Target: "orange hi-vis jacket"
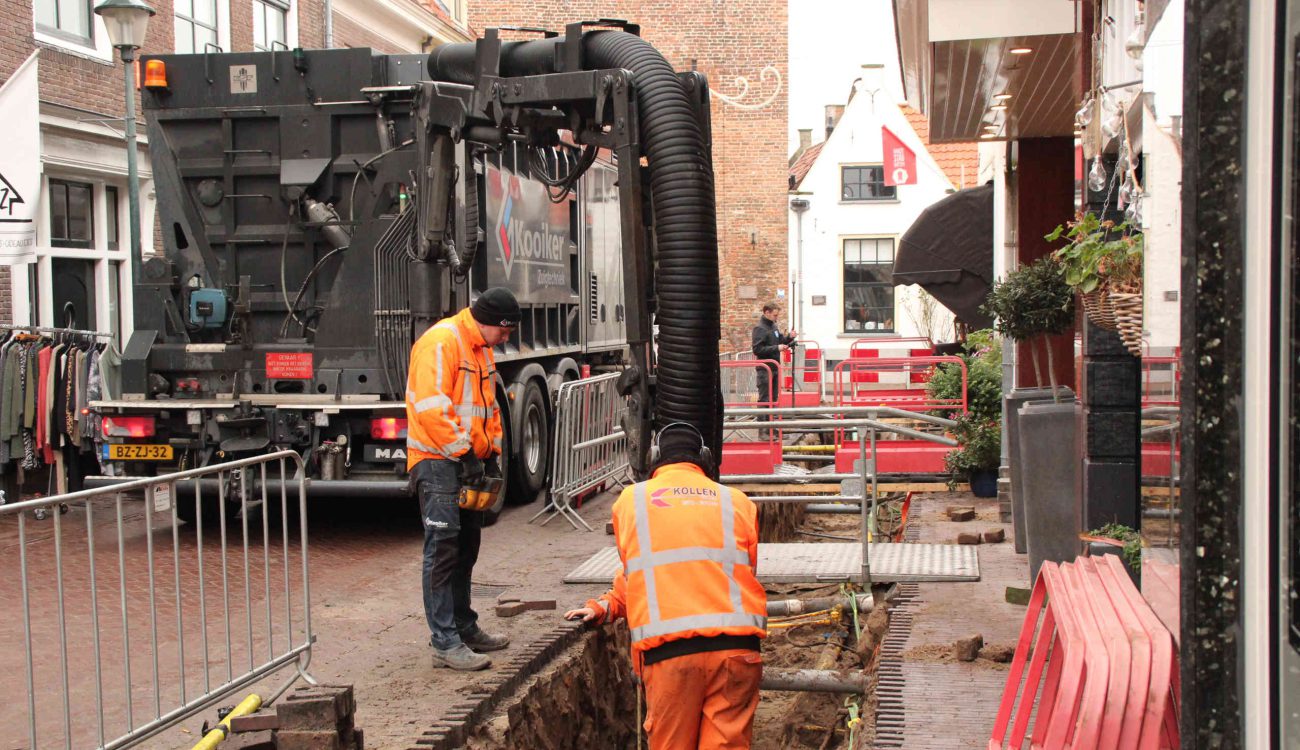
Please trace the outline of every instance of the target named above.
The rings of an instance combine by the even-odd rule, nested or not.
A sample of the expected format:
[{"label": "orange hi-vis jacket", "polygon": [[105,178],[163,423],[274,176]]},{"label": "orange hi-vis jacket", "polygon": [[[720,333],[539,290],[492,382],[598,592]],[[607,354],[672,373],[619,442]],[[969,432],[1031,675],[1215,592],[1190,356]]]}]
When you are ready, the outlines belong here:
[{"label": "orange hi-vis jacket", "polygon": [[766,633],[766,594],[756,577],[758,530],[756,505],[743,493],[713,482],[693,463],[675,463],[658,468],[651,479],[625,489],[613,507],[613,527],[623,568],[616,576],[611,592],[587,602],[602,622],[625,616],[630,627],[633,655],[677,639],[728,635],[764,637]]},{"label": "orange hi-vis jacket", "polygon": [[457,458],[472,449],[477,456],[485,458],[500,454],[502,447],[502,430],[499,407],[496,402],[494,358],[468,308],[431,326],[416,342],[411,351],[406,397],[407,431],[407,466],[410,471],[420,460]]}]

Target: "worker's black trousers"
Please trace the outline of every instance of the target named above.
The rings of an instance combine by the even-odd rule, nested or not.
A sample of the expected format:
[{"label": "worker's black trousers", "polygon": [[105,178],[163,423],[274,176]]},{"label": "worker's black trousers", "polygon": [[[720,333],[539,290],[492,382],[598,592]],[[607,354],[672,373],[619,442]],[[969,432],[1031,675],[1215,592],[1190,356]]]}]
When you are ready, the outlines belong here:
[{"label": "worker's black trousers", "polygon": [[424,539],[422,577],[423,600],[427,622],[431,633],[431,645],[442,650],[453,648],[461,642],[461,636],[473,634],[477,629],[477,614],[471,607],[471,577],[480,549],[483,512],[463,510],[458,505],[460,485],[457,463],[445,460],[423,460],[412,469],[412,481],[420,500],[425,535]]}]

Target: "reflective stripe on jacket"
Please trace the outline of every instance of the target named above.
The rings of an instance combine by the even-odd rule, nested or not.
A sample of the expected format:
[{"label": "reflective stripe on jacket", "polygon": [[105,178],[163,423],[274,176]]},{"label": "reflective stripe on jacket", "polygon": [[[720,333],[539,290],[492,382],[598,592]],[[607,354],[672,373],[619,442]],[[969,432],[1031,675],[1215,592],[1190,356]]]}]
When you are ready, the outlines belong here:
[{"label": "reflective stripe on jacket", "polygon": [[758,537],[756,505],[742,493],[709,480],[694,464],[680,463],[659,468],[650,480],[625,489],[613,508],[613,525],[623,568],[616,577],[612,591],[591,602],[604,620],[627,617],[635,652],[644,651],[675,639],[727,635],[766,635],[766,594],[755,577]]},{"label": "reflective stripe on jacket", "polygon": [[472,448],[476,455],[485,458],[501,453],[502,430],[499,407],[495,400],[494,359],[467,308],[453,316],[440,321],[423,334],[412,347],[406,395],[408,470],[423,459],[445,459],[459,457]]}]

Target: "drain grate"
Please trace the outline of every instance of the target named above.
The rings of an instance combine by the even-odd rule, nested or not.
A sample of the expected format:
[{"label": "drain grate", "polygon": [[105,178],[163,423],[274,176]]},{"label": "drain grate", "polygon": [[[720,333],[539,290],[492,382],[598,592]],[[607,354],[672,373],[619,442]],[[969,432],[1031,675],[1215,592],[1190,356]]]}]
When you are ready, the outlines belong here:
[{"label": "drain grate", "polygon": [[905,744],[906,711],[904,700],[905,677],[903,670],[903,654],[913,626],[914,613],[919,603],[919,586],[915,583],[900,583],[898,587],[898,597],[890,613],[889,629],[881,645],[881,656],[879,661],[876,687],[877,707],[875,722],[875,748],[903,748]]}]

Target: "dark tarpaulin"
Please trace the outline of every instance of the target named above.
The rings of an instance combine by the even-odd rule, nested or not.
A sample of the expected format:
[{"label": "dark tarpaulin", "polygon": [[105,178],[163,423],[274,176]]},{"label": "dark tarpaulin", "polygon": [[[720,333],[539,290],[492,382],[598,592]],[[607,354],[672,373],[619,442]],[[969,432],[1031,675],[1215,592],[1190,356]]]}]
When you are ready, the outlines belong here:
[{"label": "dark tarpaulin", "polygon": [[993,218],[993,186],[989,184],[956,192],[926,208],[902,237],[894,260],[893,279],[896,284],[918,284],[952,312],[960,320],[974,329],[992,327],[992,319],[980,310],[992,286]]}]

